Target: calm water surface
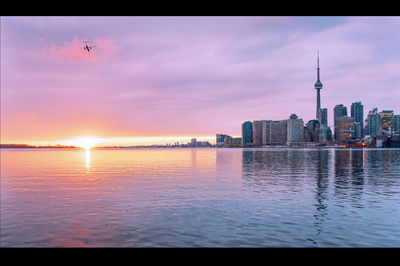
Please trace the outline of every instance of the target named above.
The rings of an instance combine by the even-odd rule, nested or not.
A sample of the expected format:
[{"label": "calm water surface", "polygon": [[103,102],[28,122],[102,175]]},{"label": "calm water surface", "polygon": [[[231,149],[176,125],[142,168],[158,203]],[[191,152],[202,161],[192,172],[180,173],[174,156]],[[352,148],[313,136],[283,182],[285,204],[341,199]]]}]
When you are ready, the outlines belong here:
[{"label": "calm water surface", "polygon": [[139,149],[105,150],[33,149],[1,149],[1,247],[232,247],[400,247],[400,149],[283,149]]}]

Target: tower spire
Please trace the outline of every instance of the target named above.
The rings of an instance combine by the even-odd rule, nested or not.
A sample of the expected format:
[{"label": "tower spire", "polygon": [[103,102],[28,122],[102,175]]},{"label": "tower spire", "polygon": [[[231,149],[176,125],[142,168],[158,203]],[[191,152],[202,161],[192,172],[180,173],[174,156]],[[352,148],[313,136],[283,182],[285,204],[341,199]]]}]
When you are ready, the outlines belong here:
[{"label": "tower spire", "polygon": [[319,59],[319,50],[317,50],[317,81],[320,81],[320,74]]},{"label": "tower spire", "polygon": [[314,87],[317,91],[317,96],[316,113],[316,119],[319,120],[319,113],[321,108],[320,93],[321,88],[322,90],[323,85],[320,80],[320,75],[319,58],[319,50],[317,50],[317,80],[314,85]]}]

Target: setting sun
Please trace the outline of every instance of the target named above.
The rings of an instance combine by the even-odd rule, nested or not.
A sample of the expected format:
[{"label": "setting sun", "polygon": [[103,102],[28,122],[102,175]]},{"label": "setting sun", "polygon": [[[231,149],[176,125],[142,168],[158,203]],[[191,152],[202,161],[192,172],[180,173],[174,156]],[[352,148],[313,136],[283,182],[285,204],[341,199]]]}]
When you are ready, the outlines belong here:
[{"label": "setting sun", "polygon": [[71,145],[75,145],[75,146],[87,149],[90,149],[100,142],[100,141],[98,138],[86,136],[84,137],[78,137],[72,140],[71,141]]}]

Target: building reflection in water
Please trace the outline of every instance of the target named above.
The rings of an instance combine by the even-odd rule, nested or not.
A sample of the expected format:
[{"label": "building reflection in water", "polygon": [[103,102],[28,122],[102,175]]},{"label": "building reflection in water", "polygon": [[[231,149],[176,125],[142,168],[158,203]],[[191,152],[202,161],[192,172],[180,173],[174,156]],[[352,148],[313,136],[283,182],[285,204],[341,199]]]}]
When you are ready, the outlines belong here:
[{"label": "building reflection in water", "polygon": [[314,174],[316,186],[316,193],[315,197],[316,201],[315,208],[316,206],[316,213],[313,215],[315,220],[314,222],[314,226],[316,230],[316,234],[314,239],[311,241],[315,244],[317,244],[316,241],[320,236],[320,235],[323,230],[323,224],[329,212],[328,211],[329,193],[328,189],[329,183],[329,168],[331,156],[331,150],[324,149],[320,149],[315,151],[316,155],[314,160],[311,161],[315,163],[315,174]]},{"label": "building reflection in water", "polygon": [[343,199],[347,199],[352,198],[353,206],[362,208],[363,204],[359,204],[363,191],[364,186],[365,164],[365,149],[335,149],[334,152],[335,163],[334,164],[335,173],[334,182],[334,194],[336,198]]},{"label": "building reflection in water", "polygon": [[196,149],[192,149],[191,152],[191,161],[192,169],[197,169],[197,156]]},{"label": "building reflection in water", "polygon": [[352,150],[348,149],[275,149],[269,150],[265,149],[243,149],[242,154],[242,176],[244,184],[258,191],[267,191],[274,192],[274,189],[290,192],[295,192],[296,197],[301,197],[305,192],[304,196],[308,197],[307,193],[315,193],[313,206],[315,206],[315,212],[312,214],[314,219],[313,226],[315,230],[315,236],[308,239],[315,245],[322,240],[321,234],[323,231],[324,222],[329,214],[329,205],[337,199],[347,199],[352,198],[352,205],[355,207],[363,207],[359,200],[362,194],[364,182],[365,152],[363,149]]},{"label": "building reflection in water", "polygon": [[399,177],[397,173],[400,171],[400,158],[398,149],[367,149],[364,154],[364,167],[369,185],[374,187],[374,190],[379,191],[382,185],[386,185],[397,184]]},{"label": "building reflection in water", "polygon": [[[272,150],[250,149],[243,149],[242,154],[242,175],[245,185],[249,186],[258,191],[268,190],[272,188],[271,186],[284,184],[288,186],[295,186],[295,181],[296,175],[291,175],[290,172],[296,172],[299,165],[296,161],[296,155],[291,154],[288,150]],[[283,178],[283,174],[288,177],[287,184]],[[292,176],[293,180],[289,181]]]},{"label": "building reflection in water", "polygon": [[351,150],[351,178],[352,176],[351,184],[356,188],[362,189],[362,188],[364,184],[364,175],[363,177],[364,171],[364,154],[365,150],[363,149],[357,149],[355,150]]}]

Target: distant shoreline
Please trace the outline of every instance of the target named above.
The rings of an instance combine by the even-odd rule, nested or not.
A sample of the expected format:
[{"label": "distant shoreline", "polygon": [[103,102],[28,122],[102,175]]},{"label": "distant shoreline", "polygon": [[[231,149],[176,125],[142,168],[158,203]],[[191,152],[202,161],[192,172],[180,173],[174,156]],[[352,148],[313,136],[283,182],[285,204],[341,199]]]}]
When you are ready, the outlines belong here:
[{"label": "distant shoreline", "polygon": [[0,144],[0,147],[1,149],[6,148],[79,148],[81,147],[72,146],[62,145],[56,144],[58,145],[37,145],[19,144]]},{"label": "distant shoreline", "polygon": [[[314,150],[323,149],[383,149],[400,149],[398,148],[389,148],[379,147],[381,148],[373,147],[353,147],[331,146],[314,146],[292,147],[286,146],[266,147],[219,147],[215,146],[207,147],[180,147],[172,146],[154,145],[149,146],[112,146],[94,147],[89,150],[108,150],[131,149],[258,149],[267,150],[272,149],[276,150],[281,149],[299,149],[297,150],[306,149],[316,149]],[[0,149],[69,149],[86,150],[82,147],[71,146],[55,145],[37,146],[24,144],[1,144]]]}]

